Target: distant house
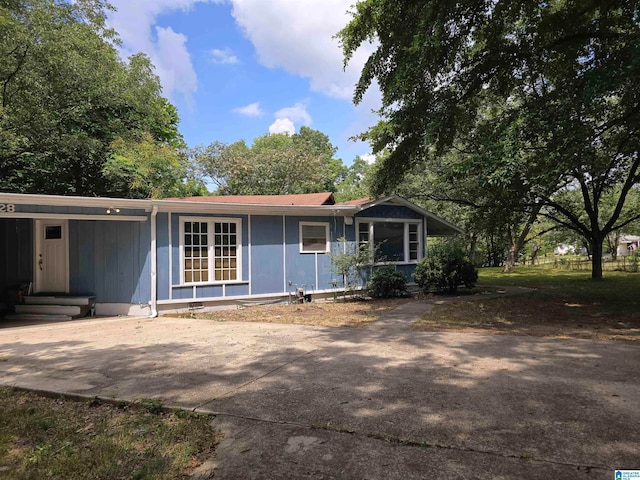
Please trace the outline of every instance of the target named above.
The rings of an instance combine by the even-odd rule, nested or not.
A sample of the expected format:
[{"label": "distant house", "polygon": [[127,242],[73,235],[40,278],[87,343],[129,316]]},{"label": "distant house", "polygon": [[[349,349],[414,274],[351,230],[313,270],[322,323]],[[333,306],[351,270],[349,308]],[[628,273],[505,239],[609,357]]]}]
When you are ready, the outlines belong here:
[{"label": "distant house", "polygon": [[[248,300],[275,299],[288,296],[292,284],[305,285],[308,290],[327,293],[337,289],[327,253],[343,247],[337,239],[344,237],[349,242],[381,243],[385,258],[410,279],[417,263],[424,255],[427,237],[456,235],[458,228],[414,204],[397,196],[336,203],[331,193],[301,195],[200,197],[159,200],[139,200],[0,193],[0,294],[27,283],[31,288],[21,294],[35,293],[17,310],[36,319],[45,314],[76,316],[90,308],[101,314],[156,315],[160,312]],[[41,303],[57,307],[46,309]]]},{"label": "distant house", "polygon": [[640,247],[640,236],[634,235],[624,235],[623,233],[620,237],[617,248],[617,256],[627,256],[631,255],[637,251]]},{"label": "distant house", "polygon": [[575,254],[576,249],[575,245],[567,244],[560,244],[554,248],[554,255],[557,255],[561,256],[566,255],[571,255]]}]

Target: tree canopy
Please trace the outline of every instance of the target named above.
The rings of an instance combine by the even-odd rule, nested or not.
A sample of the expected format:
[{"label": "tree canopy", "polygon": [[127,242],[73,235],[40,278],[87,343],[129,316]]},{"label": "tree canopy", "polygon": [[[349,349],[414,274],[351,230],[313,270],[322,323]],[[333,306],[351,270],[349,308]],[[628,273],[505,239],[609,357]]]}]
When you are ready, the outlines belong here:
[{"label": "tree canopy", "polygon": [[[356,103],[375,80],[380,87],[383,99],[380,122],[362,135],[376,150],[390,150],[379,170],[373,189],[378,193],[397,187],[405,173],[417,166],[484,181],[487,189],[503,190],[515,208],[540,208],[540,213],[583,236],[593,248],[593,278],[601,278],[602,243],[607,234],[634,221],[640,214],[622,215],[627,195],[639,181],[640,103],[640,4],[631,0],[594,1],[471,0],[464,2],[365,0],[356,4],[351,22],[339,33],[347,62],[362,43],[375,39],[377,47],[364,66],[353,97]],[[617,191],[611,214],[605,218],[601,211],[602,200]],[[578,192],[579,203],[568,201],[573,191]]]},{"label": "tree canopy", "polygon": [[102,0],[12,0],[0,2],[0,153],[0,189],[12,192],[91,195],[139,196],[141,192],[131,188],[132,181],[111,183],[105,176],[105,165],[113,153],[112,143],[157,142],[157,150],[168,149],[173,151],[164,160],[172,165],[174,154],[185,146],[177,127],[179,121],[175,107],[162,97],[160,83],[147,56],[138,53],[125,62],[120,58],[115,46],[118,42],[117,33],[105,27],[105,12],[110,6]]},{"label": "tree canopy", "polygon": [[334,191],[336,183],[347,173],[341,160],[333,158],[337,149],[331,144],[328,137],[321,132],[302,126],[298,134],[268,134],[255,138],[249,147],[243,140],[229,145],[219,142],[215,142],[206,147],[202,146],[192,150],[193,160],[203,175],[209,178],[217,188],[219,194],[227,195],[292,194]]}]

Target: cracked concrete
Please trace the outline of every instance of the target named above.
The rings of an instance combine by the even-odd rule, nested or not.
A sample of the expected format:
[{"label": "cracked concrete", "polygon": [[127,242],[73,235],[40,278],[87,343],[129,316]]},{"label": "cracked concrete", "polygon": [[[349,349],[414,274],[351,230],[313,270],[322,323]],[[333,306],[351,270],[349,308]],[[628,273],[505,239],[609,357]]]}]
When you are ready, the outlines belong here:
[{"label": "cracked concrete", "polygon": [[166,404],[217,414],[213,424],[226,434],[214,457],[196,472],[195,478],[315,478],[419,479],[430,478],[489,479],[612,478],[614,468],[640,468],[640,347],[633,343],[416,332],[406,329],[415,318],[429,309],[428,303],[408,302],[369,327],[356,329],[245,323],[223,323],[185,319],[97,319],[0,330],[0,384],[83,395],[131,400],[144,397],[158,397]]}]

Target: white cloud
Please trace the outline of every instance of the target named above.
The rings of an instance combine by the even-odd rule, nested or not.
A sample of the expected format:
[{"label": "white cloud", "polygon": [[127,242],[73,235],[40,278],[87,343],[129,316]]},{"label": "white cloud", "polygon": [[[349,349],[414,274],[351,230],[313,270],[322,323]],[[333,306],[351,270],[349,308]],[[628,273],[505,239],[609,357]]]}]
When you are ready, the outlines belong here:
[{"label": "white cloud", "polygon": [[281,68],[290,73],[309,79],[311,89],[336,98],[350,99],[362,67],[368,56],[374,50],[372,46],[361,47],[356,53],[345,71],[343,71],[343,56],[338,41],[332,37],[346,25],[351,18],[347,13],[354,0],[268,0],[231,0],[233,5],[232,14],[248,39],[253,43],[260,63],[270,68]]},{"label": "white cloud", "polygon": [[212,49],[210,52],[212,62],[218,64],[235,64],[239,63],[239,58],[228,48],[223,49]]},{"label": "white cloud", "polygon": [[248,105],[241,107],[234,108],[232,111],[239,114],[250,117],[258,117],[263,115],[264,113],[260,107],[260,102],[255,102]]},{"label": "white cloud", "polygon": [[301,102],[297,102],[294,106],[282,108],[275,113],[275,118],[287,118],[293,121],[298,121],[307,126],[311,124],[312,122],[311,116],[309,114],[306,109],[306,104]]},{"label": "white cloud", "polygon": [[285,133],[292,136],[295,132],[295,125],[290,119],[286,118],[277,118],[273,124],[269,126],[269,133],[274,134]]},{"label": "white cloud", "polygon": [[189,100],[191,96],[197,89],[197,77],[192,65],[190,56],[186,46],[187,37],[182,34],[174,32],[170,27],[164,28],[156,26],[157,42],[153,60],[156,67],[156,72],[162,81],[163,89],[163,93],[170,98],[175,91],[182,94]]},{"label": "white cloud", "polygon": [[367,164],[374,164],[376,161],[376,157],[374,154],[370,153],[367,153],[360,155],[360,158],[364,160]]},{"label": "white cloud", "polygon": [[178,10],[188,10],[198,3],[217,2],[222,0],[112,0],[109,2],[117,8],[117,12],[111,12],[108,16],[108,25],[118,32],[122,41],[121,54],[126,57],[133,53],[142,52],[146,53],[156,67],[156,73],[160,78],[164,95],[170,98],[181,94],[188,102],[197,90],[197,76],[192,64],[190,55],[187,48],[187,37],[169,27],[163,28],[156,25],[157,16]]}]

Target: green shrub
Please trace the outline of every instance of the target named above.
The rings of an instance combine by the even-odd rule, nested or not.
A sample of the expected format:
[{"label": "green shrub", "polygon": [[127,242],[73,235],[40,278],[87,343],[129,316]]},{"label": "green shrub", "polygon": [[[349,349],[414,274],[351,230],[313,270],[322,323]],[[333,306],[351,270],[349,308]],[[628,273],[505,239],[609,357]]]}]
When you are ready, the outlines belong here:
[{"label": "green shrub", "polygon": [[458,286],[463,285],[469,288],[474,286],[478,277],[477,271],[465,253],[463,249],[457,246],[449,244],[439,244],[429,248],[425,257],[419,262],[413,275],[414,279],[423,291],[427,292],[431,290],[446,291],[452,293],[457,291]]},{"label": "green shrub", "polygon": [[398,297],[408,295],[406,277],[402,272],[396,271],[392,266],[385,266],[375,270],[372,274],[367,284],[367,292],[372,297],[381,298]]}]

